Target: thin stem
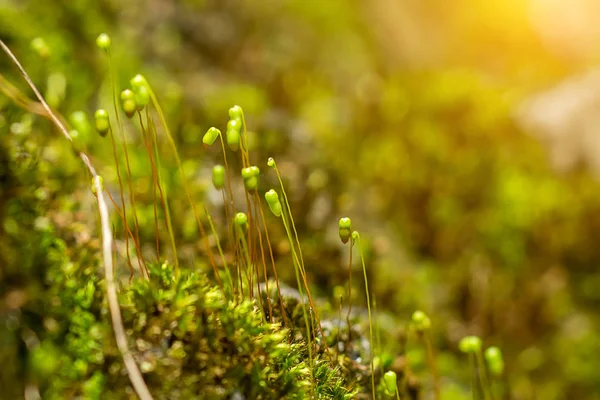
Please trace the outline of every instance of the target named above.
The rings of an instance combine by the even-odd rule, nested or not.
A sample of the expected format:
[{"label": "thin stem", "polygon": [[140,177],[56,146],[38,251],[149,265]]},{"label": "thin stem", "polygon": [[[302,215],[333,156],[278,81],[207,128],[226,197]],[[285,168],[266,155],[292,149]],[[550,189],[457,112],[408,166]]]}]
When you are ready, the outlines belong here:
[{"label": "thin stem", "polygon": [[280,288],[279,280],[275,263],[274,258],[272,247],[269,236],[268,229],[265,218],[261,203],[259,201],[258,207],[262,221],[265,231],[265,235],[269,251],[272,267],[274,273],[278,294],[284,325],[286,327],[288,326],[287,321],[286,315]]},{"label": "thin stem", "polygon": [[219,253],[221,257],[230,288],[233,293],[233,282],[230,273],[220,242],[216,229],[211,218],[205,206],[204,210],[213,235],[215,238]]},{"label": "thin stem", "polygon": [[[112,236],[110,228],[108,209],[104,197],[100,180],[88,157],[83,151],[78,154],[94,180],[101,223],[102,241],[102,256],[105,274],[107,296],[113,329],[118,348],[122,356],[130,381],[141,400],[151,400],[152,396],[145,383],[142,375],[128,347],[127,339],[119,306],[114,276],[112,257]],[[50,119],[69,142],[74,142],[64,125],[51,109],[21,64],[4,42],[0,38],[0,46],[13,62],[42,105]]]},{"label": "thin stem", "polygon": [[476,351],[477,362],[479,369],[479,376],[483,394],[486,400],[493,400],[493,395],[491,391],[490,379],[489,379],[483,356],[482,350]]},{"label": "thin stem", "polygon": [[478,400],[477,391],[477,369],[476,365],[475,356],[473,353],[469,353],[469,357],[472,375],[471,384],[473,399],[474,400]]},{"label": "thin stem", "polygon": [[[150,145],[146,144],[146,146],[149,156],[150,161],[152,168],[152,179],[153,183],[152,187],[153,197],[154,228],[155,232],[155,236],[156,256],[158,261],[160,258],[160,242],[158,224],[158,216],[157,193],[157,189],[159,184],[158,179],[155,172],[155,166],[153,160],[152,152],[148,149],[152,147],[151,143]],[[140,119],[140,125],[144,134],[143,125],[140,113],[138,111],[138,115]],[[146,106],[146,116],[147,122],[149,119],[149,112]],[[148,139],[152,144],[152,135],[148,135]],[[143,136],[146,143],[146,135]]]},{"label": "thin stem", "polygon": [[286,221],[284,214],[282,212],[281,216],[284,226],[292,251],[292,256],[295,273],[297,281],[298,289],[300,293],[301,299],[301,303],[303,311],[303,315],[306,327],[307,344],[309,355],[309,359],[311,374],[311,382],[314,382],[313,372],[314,366],[314,362],[312,352],[313,351],[312,347],[311,328],[306,309],[305,299],[299,272],[299,262],[295,249],[294,251],[293,240],[291,234],[290,229]]},{"label": "thin stem", "polygon": [[[148,149],[149,155],[153,150],[154,156],[154,160],[156,164],[154,171],[157,177],[157,181],[163,207],[166,224],[168,232],[175,265],[175,272],[178,277],[179,271],[179,263],[177,250],[177,246],[175,242],[175,238],[172,226],[172,222],[168,200],[168,195],[162,175],[162,171],[158,147],[158,136],[153,122],[148,112],[146,112],[148,128],[150,132],[149,136],[151,137],[150,143],[152,147],[152,151]],[[143,132],[145,133],[143,123],[141,126]]]},{"label": "thin stem", "polygon": [[[242,246],[241,250],[244,258],[242,259],[246,262],[246,266],[245,273],[249,288],[249,295],[252,288],[252,264],[249,255],[246,239],[243,233],[240,228],[236,226],[241,243],[242,241]],[[252,298],[252,295],[249,296]]]},{"label": "thin stem", "polygon": [[[247,191],[244,191],[247,204],[248,216],[248,228],[246,233],[247,235],[247,240],[249,251],[249,256],[253,266],[254,265],[255,255],[253,251],[252,252],[253,246],[253,237],[252,233],[254,229],[254,221],[252,209],[250,200]],[[250,295],[252,299],[254,296],[253,284],[251,281],[250,286]]]},{"label": "thin stem", "polygon": [[429,331],[425,331],[424,334],[423,339],[425,343],[427,354],[427,358],[430,369],[433,377],[434,387],[434,400],[440,400],[440,381],[439,372],[437,366],[435,352],[432,344],[431,335]]},{"label": "thin stem", "polygon": [[[226,154],[225,143],[222,135],[219,130],[219,135],[225,168],[226,175],[227,181],[227,186],[229,201],[226,201],[226,191],[222,190],[226,216],[226,221],[231,221],[229,215],[233,216],[235,208],[234,200],[228,163]],[[228,239],[233,247],[233,232],[232,227],[228,225]]]},{"label": "thin stem", "polygon": [[323,331],[316,307],[315,307],[307,280],[301,246],[291,211],[291,209],[285,190],[282,179],[276,164],[273,164],[273,167],[276,172],[281,189],[285,206],[282,215],[285,215],[286,211],[291,223],[294,232],[295,242],[290,241],[290,246],[293,248],[297,246],[300,257],[299,262],[300,273],[301,273],[307,293],[310,305],[314,313],[320,335],[323,339],[325,350],[331,365],[333,366],[333,360],[330,353],[326,338]]},{"label": "thin stem", "polygon": [[[122,218],[124,218],[123,214],[121,213],[119,208],[117,204],[113,198],[110,194],[110,192],[106,189],[105,188],[105,192],[112,203],[118,215]],[[138,254],[141,254],[141,250],[136,242],[133,234],[129,228],[127,228],[126,232],[132,239],[133,240],[137,250]]]},{"label": "thin stem", "polygon": [[352,269],[353,247],[353,242],[351,239],[349,246],[349,254],[348,273],[349,277],[348,282],[348,309],[347,313],[346,318],[348,333],[346,348],[348,352],[351,341],[351,323],[350,318],[352,306]]},{"label": "thin stem", "polygon": [[[261,253],[263,268],[263,278],[264,276],[266,295],[268,304],[269,314],[269,320],[272,324],[273,320],[273,313],[269,289],[267,271],[263,243],[262,238],[262,234],[258,218],[260,203],[260,199],[257,192],[255,190],[254,195],[254,199],[256,222],[256,226],[258,234],[259,242]],[[260,291],[259,292],[259,296],[261,296]]]},{"label": "thin stem", "polygon": [[[188,201],[192,207],[192,210],[200,231],[203,238],[204,244],[211,264],[217,276],[216,266],[204,227],[198,215],[195,203],[192,198],[190,192],[187,179],[181,160],[177,151],[177,147],[171,134],[167,123],[159,103],[150,85],[148,85],[151,99],[154,106],[165,131],[166,136],[172,148],[179,169],[181,174],[184,187],[188,200]],[[224,294],[224,291],[222,284],[220,284],[222,290]]]},{"label": "thin stem", "polygon": [[[135,233],[136,240],[139,248],[141,247],[140,242],[139,224],[137,216],[135,201],[135,193],[133,189],[132,178],[125,133],[120,115],[117,99],[117,87],[113,63],[109,50],[106,51],[109,67],[109,72],[112,88],[113,104],[121,139],[125,157],[128,181],[128,185],[130,193],[130,203],[133,210]],[[142,254],[140,254],[140,257],[145,269],[147,278],[149,279],[148,269]]]},{"label": "thin stem", "polygon": [[[240,140],[240,144],[242,156],[242,162],[244,167],[250,166],[249,152],[248,148],[247,133],[247,129],[244,112],[242,108],[241,110],[242,120],[243,132],[242,136],[243,140]],[[244,161],[244,157],[245,155],[245,159]]]},{"label": "thin stem", "polygon": [[367,276],[365,263],[360,240],[360,236],[355,240],[357,240],[358,244],[358,248],[361,260],[363,271],[365,283],[365,290],[367,302],[369,322],[370,340],[370,359],[371,371],[372,391],[373,399],[375,399],[375,392],[374,359],[373,355],[374,351],[373,344],[374,346],[373,335],[373,328],[371,312],[369,292],[368,285],[368,280]]},{"label": "thin stem", "polygon": [[[123,221],[126,232],[130,230],[129,229],[127,219],[126,209],[124,197],[122,180],[120,171],[119,160],[117,152],[116,144],[113,133],[112,128],[109,124],[109,134],[111,142],[118,180],[119,184],[120,198],[123,212],[121,217]],[[129,236],[125,233],[126,253],[127,261],[130,271],[130,282],[133,277],[134,271],[131,262],[129,251]],[[140,269],[142,276],[144,276],[144,272],[139,258],[142,254],[139,254],[138,261]],[[140,248],[139,247],[136,243],[136,248]]]}]

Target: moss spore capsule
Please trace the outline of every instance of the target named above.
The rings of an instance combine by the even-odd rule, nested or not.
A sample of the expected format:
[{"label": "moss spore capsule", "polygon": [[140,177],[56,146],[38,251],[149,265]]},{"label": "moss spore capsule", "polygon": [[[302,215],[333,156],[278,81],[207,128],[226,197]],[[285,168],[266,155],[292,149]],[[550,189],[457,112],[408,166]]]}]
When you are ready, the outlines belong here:
[{"label": "moss spore capsule", "polygon": [[252,167],[243,168],[241,172],[245,187],[247,191],[256,191],[258,187],[260,171],[257,166],[250,166]]},{"label": "moss spore capsule", "polygon": [[105,137],[110,127],[109,115],[107,111],[103,109],[97,109],[94,115],[95,127],[99,134],[103,137]]},{"label": "moss spore capsule", "polygon": [[147,80],[142,74],[138,74],[130,79],[131,90],[133,91],[137,110],[140,111],[150,102],[150,89]]},{"label": "moss spore capsule", "polygon": [[135,99],[135,95],[133,91],[129,89],[126,89],[122,91],[120,96],[123,109],[126,115],[131,118],[134,114],[137,108],[137,105]]},{"label": "moss spore capsule", "polygon": [[271,157],[269,157],[267,161],[267,165],[270,167],[276,168],[276,164],[274,159]]},{"label": "moss spore capsule", "polygon": [[496,346],[492,346],[485,350],[484,356],[488,366],[488,368],[491,374],[497,376],[501,376],[504,371],[504,363],[502,353],[500,349]]},{"label": "moss spore capsule", "polygon": [[229,109],[229,114],[230,120],[237,120],[242,121],[243,119],[243,112],[242,108],[238,105],[235,105]]},{"label": "moss spore capsule", "polygon": [[459,344],[459,349],[464,353],[476,353],[480,351],[482,346],[482,342],[480,338],[476,336],[467,336],[462,338]]},{"label": "moss spore capsule", "polygon": [[384,375],[383,379],[385,388],[388,393],[388,394],[393,395],[396,393],[397,387],[397,376],[395,372],[393,371],[387,371]]},{"label": "moss spore capsule", "polygon": [[102,50],[106,51],[110,48],[111,44],[111,39],[109,35],[105,33],[102,33],[97,37],[96,42],[97,47],[101,49]]},{"label": "moss spore capsule", "polygon": [[248,218],[246,214],[242,212],[238,212],[235,216],[234,219],[235,225],[240,228],[244,232],[247,230]]},{"label": "moss spore capsule", "polygon": [[150,100],[150,94],[149,89],[145,86],[140,86],[134,92],[134,98],[136,105],[137,110],[140,111],[146,106],[149,104]]},{"label": "moss spore capsule", "polygon": [[240,139],[241,125],[241,121],[236,119],[237,120],[229,120],[227,124],[227,129],[226,133],[228,146],[232,151],[236,151],[239,149]]},{"label": "moss spore capsule", "polygon": [[50,49],[44,39],[40,37],[37,37],[32,40],[30,45],[32,50],[36,52],[40,58],[45,59],[47,59],[50,55]]},{"label": "moss spore capsule", "polygon": [[282,208],[277,192],[272,189],[265,193],[265,199],[267,202],[271,211],[276,217],[280,217],[282,213]]},{"label": "moss spore capsule", "polygon": [[431,322],[429,318],[423,311],[418,310],[413,313],[412,318],[413,325],[416,330],[420,332],[427,330],[431,327]]},{"label": "moss spore capsule", "polygon": [[221,134],[220,130],[214,127],[210,127],[204,135],[202,140],[204,147],[207,147],[212,145],[217,139]]},{"label": "moss spore capsule", "polygon": [[148,81],[146,79],[142,74],[136,74],[132,79],[131,77],[130,84],[131,86],[133,91],[136,92],[141,87],[146,87],[146,89],[149,89]]},{"label": "moss spore capsule", "polygon": [[349,240],[350,239],[352,230],[352,226],[351,219],[347,217],[341,217],[338,224],[339,228],[339,236],[342,242],[342,243],[346,244]]},{"label": "moss spore capsule", "polygon": [[215,165],[212,169],[212,182],[214,186],[217,190],[220,190],[224,188],[225,184],[225,168],[221,165]]}]

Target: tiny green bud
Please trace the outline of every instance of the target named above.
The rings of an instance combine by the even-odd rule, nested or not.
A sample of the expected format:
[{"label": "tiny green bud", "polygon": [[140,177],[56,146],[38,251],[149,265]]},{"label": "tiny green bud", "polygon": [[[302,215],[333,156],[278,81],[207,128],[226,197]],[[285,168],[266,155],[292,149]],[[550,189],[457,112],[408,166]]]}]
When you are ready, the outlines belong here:
[{"label": "tiny green bud", "polygon": [[135,95],[133,91],[129,89],[126,89],[121,92],[121,96],[120,96],[122,104],[123,109],[125,113],[128,117],[132,117],[136,110],[137,106],[135,99]]},{"label": "tiny green bud", "polygon": [[347,217],[341,217],[338,224],[339,226],[339,235],[341,240],[343,244],[347,243],[351,236],[351,230],[352,232],[351,225],[352,227],[351,219]]},{"label": "tiny green bud", "polygon": [[146,87],[147,90],[148,88],[148,83],[146,79],[143,75],[139,74],[138,74],[131,78],[130,83],[131,86],[133,91],[135,92],[141,87]]},{"label": "tiny green bud", "polygon": [[397,376],[395,372],[393,371],[387,371],[384,375],[384,382],[385,388],[388,393],[388,394],[393,395],[396,393],[397,387]]},{"label": "tiny green bud", "polygon": [[241,172],[245,187],[247,191],[253,191],[257,190],[258,186],[260,171],[257,166],[250,166],[252,167],[243,168]]},{"label": "tiny green bud", "polygon": [[272,189],[265,193],[265,198],[268,204],[271,211],[276,217],[280,217],[282,213],[282,208],[277,192]]},{"label": "tiny green bud", "polygon": [[110,36],[105,33],[102,33],[97,37],[96,42],[97,47],[101,49],[102,50],[106,51],[110,48],[111,44],[111,41]]},{"label": "tiny green bud", "polygon": [[75,111],[69,116],[69,121],[73,128],[83,135],[88,137],[90,134],[92,129],[88,119],[86,113],[82,111]]},{"label": "tiny green bud", "polygon": [[241,107],[237,105],[235,105],[229,109],[229,114],[230,120],[237,120],[235,119],[242,121],[243,119],[243,111]]},{"label": "tiny green bud", "polygon": [[45,59],[47,59],[50,55],[50,49],[44,39],[40,37],[37,37],[32,40],[30,45],[32,50],[36,52],[40,58]]},{"label": "tiny green bud", "polygon": [[480,338],[476,336],[467,336],[462,338],[459,344],[459,349],[464,353],[476,353],[481,350],[482,342]]},{"label": "tiny green bud", "polygon": [[412,321],[416,330],[420,332],[422,332],[429,329],[431,325],[431,322],[429,318],[423,311],[418,310],[413,313],[412,317]]},{"label": "tiny green bud", "polygon": [[245,232],[247,228],[248,218],[246,214],[242,212],[239,212],[235,215],[234,220],[236,226],[240,228]]},{"label": "tiny green bud", "polygon": [[225,168],[221,165],[215,165],[212,169],[212,182],[215,188],[219,190],[223,188],[224,188],[225,182]]},{"label": "tiny green bud", "polygon": [[136,105],[137,110],[140,111],[147,105],[149,104],[150,98],[150,94],[147,86],[142,85],[137,88],[138,89],[134,91],[134,97]]},{"label": "tiny green bud", "polygon": [[355,231],[352,232],[352,239],[353,241],[360,240],[360,236],[359,232],[355,230]]},{"label": "tiny green bud", "polygon": [[502,354],[500,349],[495,346],[487,348],[484,354],[489,370],[493,375],[498,376],[502,376],[504,369],[504,363]]},{"label": "tiny green bud", "polygon": [[270,167],[271,167],[275,168],[276,166],[275,160],[271,157],[269,157],[267,161],[267,165]]},{"label": "tiny green bud", "polygon": [[220,130],[214,127],[210,127],[207,131],[203,137],[202,141],[203,141],[204,148],[205,147],[211,146],[221,134]]},{"label": "tiny green bud", "polygon": [[107,111],[103,109],[97,109],[94,115],[95,121],[95,127],[99,134],[103,137],[105,137],[110,127],[109,115]]},{"label": "tiny green bud", "polygon": [[227,136],[227,143],[231,150],[237,151],[239,147],[240,139],[241,124],[240,120],[235,119],[228,121],[226,134]]},{"label": "tiny green bud", "polygon": [[[92,178],[91,181],[91,190],[94,195],[96,195],[97,194],[95,178]],[[103,191],[104,189],[104,184],[103,177],[99,175],[97,175],[101,187]]]}]

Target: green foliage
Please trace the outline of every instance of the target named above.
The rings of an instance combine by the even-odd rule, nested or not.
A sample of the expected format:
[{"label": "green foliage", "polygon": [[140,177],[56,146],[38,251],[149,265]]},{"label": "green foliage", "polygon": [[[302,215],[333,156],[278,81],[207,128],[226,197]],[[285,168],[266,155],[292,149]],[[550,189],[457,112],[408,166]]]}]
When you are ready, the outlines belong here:
[{"label": "green foliage", "polygon": [[[410,40],[410,32],[389,30],[375,6],[351,4],[344,0],[325,1],[317,7],[301,0],[239,4],[204,1],[176,2],[161,19],[128,1],[63,1],[21,0],[0,8],[0,35],[17,52],[52,107],[69,116],[73,110],[111,109],[105,57],[92,44],[111,52],[117,82],[125,82],[145,65],[185,161],[193,199],[214,212],[212,203],[204,200],[209,182],[201,172],[215,163],[215,154],[202,152],[199,139],[207,126],[222,122],[225,109],[235,102],[243,106],[257,131],[247,135],[258,161],[271,154],[281,161],[282,172],[291,189],[291,199],[313,292],[329,297],[332,287],[346,284],[347,270],[340,267],[340,250],[331,239],[337,217],[349,214],[362,228],[369,277],[379,302],[383,348],[391,355],[400,380],[406,364],[421,380],[425,392],[432,386],[423,368],[424,357],[400,331],[415,308],[427,309],[436,325],[429,332],[439,354],[446,399],[464,399],[470,371],[457,347],[460,337],[471,331],[502,344],[511,396],[519,398],[589,398],[599,391],[597,352],[600,346],[596,313],[600,298],[596,235],[600,205],[600,187],[584,165],[560,176],[549,168],[542,146],[515,126],[511,115],[525,93],[582,68],[581,61],[559,59],[540,48],[530,52],[526,43],[540,40],[513,23],[503,32],[504,18],[472,18],[494,4],[444,9],[427,4],[409,5],[388,15],[410,19],[411,24],[393,23],[396,28],[423,27],[417,45],[396,45],[395,39]],[[42,119],[16,109],[6,97],[0,95],[0,178],[0,273],[2,329],[33,315],[37,317],[2,337],[2,366],[2,386],[12,398],[19,398],[28,372],[24,325],[39,333],[52,282],[43,277],[56,255],[44,241],[55,241],[74,266],[96,265],[97,243],[87,177],[68,147]],[[165,156],[164,179],[180,253],[198,258],[197,229],[172,160]],[[142,243],[154,241],[149,162],[143,151],[130,151]],[[110,193],[116,193],[116,174],[109,147],[96,136],[74,147],[91,149]],[[279,219],[269,225],[282,281],[293,281],[295,272]],[[86,384],[73,390],[93,396],[108,380],[97,372],[85,374]],[[42,342],[36,360],[60,359],[64,345]],[[2,58],[2,75],[22,88],[14,69]],[[55,317],[59,324],[69,323],[71,315],[57,309]],[[242,126],[226,139],[238,147]],[[77,274],[77,287],[84,288],[90,275]],[[131,129],[129,140],[143,147],[140,135]],[[473,29],[492,20],[499,21],[475,35]],[[233,122],[241,118],[241,107],[228,113]],[[123,232],[123,222],[114,215],[114,231]],[[353,290],[354,304],[364,300],[362,290]],[[421,44],[431,35],[447,42]],[[514,22],[520,14],[513,11],[502,14]],[[61,370],[51,363],[37,372]],[[230,171],[240,171],[239,160],[233,160]],[[336,315],[339,296],[330,306]],[[27,302],[15,301],[25,292]],[[214,213],[217,223],[226,217]]]},{"label": "green foliage", "polygon": [[[150,281],[142,280],[136,281],[121,298],[126,326],[132,326],[146,381],[157,398],[228,398],[236,392],[248,398],[282,399],[287,398],[299,399],[307,397],[310,387],[308,367],[304,360],[304,345],[300,343],[289,343],[287,331],[276,325],[265,324],[253,302],[245,300],[238,304],[225,299],[218,288],[211,286],[206,277],[195,272],[183,272],[179,278],[174,278],[172,265],[150,265]],[[341,385],[337,374],[326,372],[330,367],[323,367],[319,370],[322,375],[317,390],[330,395],[322,398],[342,398],[346,392]]]}]

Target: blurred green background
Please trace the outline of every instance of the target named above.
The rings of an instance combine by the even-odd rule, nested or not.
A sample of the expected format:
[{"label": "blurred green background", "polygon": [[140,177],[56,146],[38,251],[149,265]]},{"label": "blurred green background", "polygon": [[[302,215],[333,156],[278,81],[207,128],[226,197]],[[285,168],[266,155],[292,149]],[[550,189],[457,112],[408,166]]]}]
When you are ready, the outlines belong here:
[{"label": "blurred green background", "polygon": [[[275,156],[288,185],[311,279],[323,297],[333,297],[333,287],[346,284],[346,252],[337,239],[337,219],[348,214],[367,242],[370,279],[379,309],[402,323],[419,307],[431,315],[447,399],[468,398],[467,361],[455,349],[461,336],[479,334],[487,345],[499,345],[505,352],[511,399],[600,399],[600,286],[598,233],[600,229],[600,189],[596,167],[600,152],[595,133],[600,87],[594,71],[600,56],[600,30],[595,19],[600,7],[595,1],[491,0],[486,2],[417,0],[269,0],[253,1],[205,0],[139,0],[115,1],[0,0],[0,34],[63,115],[82,109],[91,114],[99,105],[110,109],[110,87],[105,59],[94,45],[99,32],[110,33],[121,88],[139,71],[149,79],[162,103],[200,203],[207,193],[209,207],[216,207],[210,196],[209,168],[221,157],[216,150],[203,151],[199,140],[212,124],[223,129],[230,105],[241,104],[251,130],[252,160],[266,170],[266,157]],[[69,148],[49,125],[15,108],[7,98],[0,96],[0,139],[3,148],[0,246],[0,315],[7,325],[14,308],[14,289],[27,286],[25,264],[35,270],[36,259],[24,261],[24,238],[30,238],[24,215],[27,196],[44,197],[42,213],[60,225],[77,222],[80,229],[71,240],[94,243],[96,221],[84,171],[76,159],[60,155]],[[174,216],[184,256],[192,259],[196,248],[193,220],[173,164],[170,182]],[[96,137],[89,151],[108,183],[116,180],[109,146]],[[141,151],[131,157],[140,197],[148,196],[148,166]],[[28,161],[37,165],[17,194],[7,172],[9,159],[24,169]],[[0,57],[0,74],[24,90],[25,86],[6,57]],[[44,62],[30,48],[31,39],[43,36],[52,52]],[[148,205],[146,241],[152,243],[152,208]],[[285,254],[284,236],[274,227],[278,254]],[[392,341],[397,333],[394,326],[386,326],[382,334]]]}]

